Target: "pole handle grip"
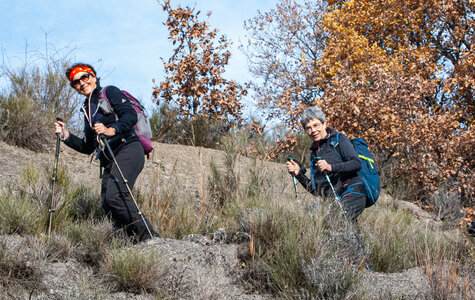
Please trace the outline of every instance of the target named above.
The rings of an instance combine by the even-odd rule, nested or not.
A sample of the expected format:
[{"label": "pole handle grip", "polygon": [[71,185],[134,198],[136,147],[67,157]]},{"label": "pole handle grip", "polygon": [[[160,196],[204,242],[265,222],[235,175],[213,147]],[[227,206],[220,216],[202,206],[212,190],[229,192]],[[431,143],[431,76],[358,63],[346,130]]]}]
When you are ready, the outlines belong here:
[{"label": "pole handle grip", "polygon": [[[292,172],[291,174],[292,178],[293,176],[294,184],[296,183],[295,180],[295,176],[296,176],[294,172]],[[287,161],[294,161],[294,158],[290,156],[288,158],[287,156]]]},{"label": "pole handle grip", "polygon": [[[63,119],[61,117],[57,117],[56,120],[62,122],[63,122]],[[57,133],[58,138],[59,138],[61,134],[59,133]]]},{"label": "pole handle grip", "polygon": [[[62,133],[56,133],[57,139],[57,145],[56,149],[57,148],[56,150],[58,154],[59,152],[59,145],[61,134]],[[63,119],[61,117],[57,117],[56,120],[62,122],[63,122]]]}]

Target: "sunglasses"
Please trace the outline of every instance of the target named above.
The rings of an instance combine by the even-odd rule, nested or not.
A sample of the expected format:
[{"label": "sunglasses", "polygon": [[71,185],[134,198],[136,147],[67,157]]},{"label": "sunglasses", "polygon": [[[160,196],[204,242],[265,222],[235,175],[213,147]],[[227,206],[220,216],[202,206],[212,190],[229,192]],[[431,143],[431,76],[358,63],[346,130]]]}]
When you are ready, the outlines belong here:
[{"label": "sunglasses", "polygon": [[81,81],[82,82],[83,82],[87,81],[92,74],[88,73],[86,74],[85,74],[78,79],[73,80],[71,83],[73,87],[75,87],[79,85]]}]

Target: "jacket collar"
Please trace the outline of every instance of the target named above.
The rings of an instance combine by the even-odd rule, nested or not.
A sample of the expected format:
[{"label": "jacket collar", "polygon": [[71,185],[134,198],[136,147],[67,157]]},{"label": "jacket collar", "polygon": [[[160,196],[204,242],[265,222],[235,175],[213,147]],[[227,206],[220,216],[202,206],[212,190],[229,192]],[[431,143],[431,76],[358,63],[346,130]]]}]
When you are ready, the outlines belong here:
[{"label": "jacket collar", "polygon": [[[102,88],[98,83],[96,87],[93,91],[91,95],[91,100],[95,98],[96,95],[94,94],[99,94],[102,89]],[[85,97],[83,105],[83,107],[87,107],[88,103],[88,97]]]},{"label": "jacket collar", "polygon": [[328,141],[331,137],[336,135],[338,133],[329,127],[327,127],[326,130],[327,134],[324,138],[317,142],[313,142],[310,148],[311,151],[314,151],[320,148],[320,146]]}]

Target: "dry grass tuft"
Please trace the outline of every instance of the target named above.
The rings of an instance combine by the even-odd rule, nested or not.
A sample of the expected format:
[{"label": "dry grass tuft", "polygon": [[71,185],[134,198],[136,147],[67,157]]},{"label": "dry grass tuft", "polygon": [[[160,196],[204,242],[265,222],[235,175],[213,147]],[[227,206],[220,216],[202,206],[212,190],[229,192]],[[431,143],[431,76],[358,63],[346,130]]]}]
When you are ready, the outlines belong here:
[{"label": "dry grass tuft", "polygon": [[157,292],[158,290],[157,286],[160,281],[160,279],[163,275],[163,271],[161,267],[161,257],[156,251],[141,251],[131,248],[118,248],[110,251],[103,263],[104,274],[113,285],[120,290],[139,294],[145,292]]},{"label": "dry grass tuft", "polygon": [[6,288],[20,286],[24,289],[31,291],[44,289],[42,282],[42,270],[46,261],[45,253],[42,244],[31,239],[22,240],[16,244],[2,237],[0,240],[0,285]]}]

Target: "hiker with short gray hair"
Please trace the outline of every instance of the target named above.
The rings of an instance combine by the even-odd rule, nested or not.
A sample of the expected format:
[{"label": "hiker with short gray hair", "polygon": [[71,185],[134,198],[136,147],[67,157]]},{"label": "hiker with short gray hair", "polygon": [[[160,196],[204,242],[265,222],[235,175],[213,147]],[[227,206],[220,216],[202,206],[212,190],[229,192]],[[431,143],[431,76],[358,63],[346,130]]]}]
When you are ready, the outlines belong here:
[{"label": "hiker with short gray hair", "polygon": [[[54,123],[56,133],[60,135],[65,144],[78,152],[90,155],[96,151],[100,162],[101,176],[102,180],[101,191],[102,206],[107,216],[111,218],[115,227],[124,229],[130,237],[134,237],[136,241],[144,241],[158,235],[153,229],[150,223],[139,210],[133,197],[130,192],[137,178],[144,166],[144,149],[140,140],[135,134],[134,126],[138,121],[137,113],[124,93],[115,86],[108,86],[107,89],[101,87],[95,70],[90,64],[77,63],[66,70],[66,75],[72,88],[85,97],[84,104],[81,110],[84,117],[84,137],[79,137],[68,131],[61,120]],[[108,111],[101,105],[103,93],[114,111]]]},{"label": "hiker with short gray hair", "polygon": [[[347,218],[354,220],[361,214],[367,205],[366,190],[362,180],[357,173],[361,166],[360,160],[349,138],[344,135],[328,127],[325,115],[319,107],[309,107],[303,113],[301,117],[301,124],[306,134],[311,138],[313,142],[310,148],[312,152],[311,157],[310,178],[306,177],[304,167],[293,160],[287,161],[287,168],[289,173],[294,175],[297,180],[312,194],[324,197],[335,197],[341,204],[344,213]],[[338,142],[339,154],[335,149],[335,145],[331,144],[338,135]]]}]

